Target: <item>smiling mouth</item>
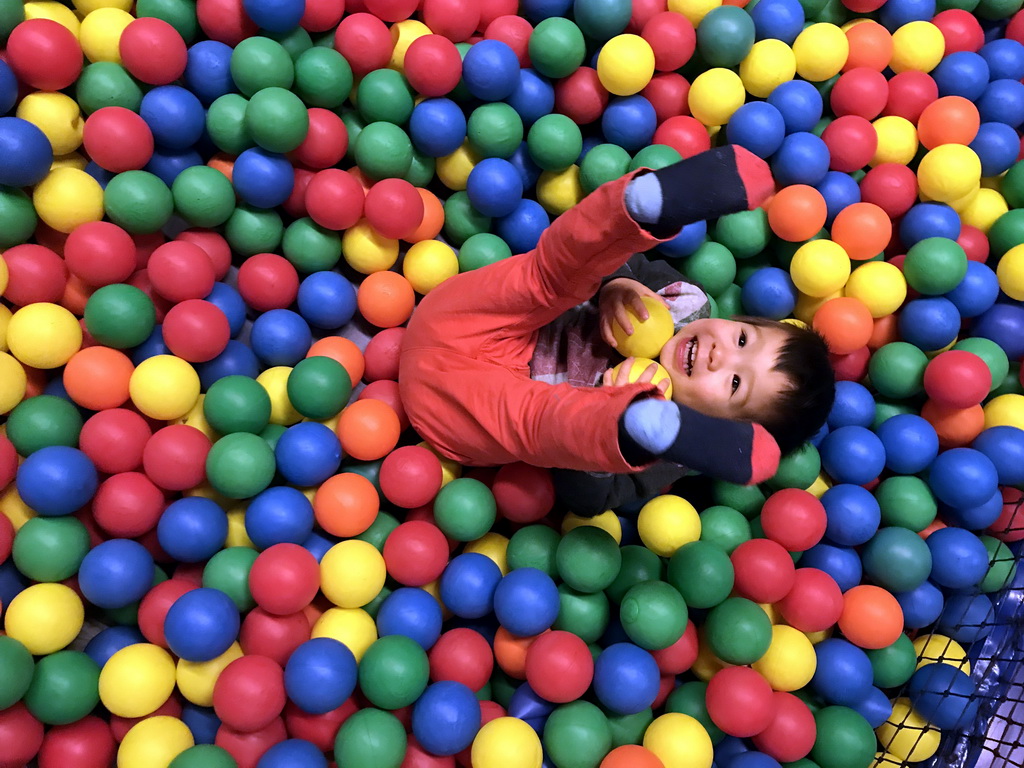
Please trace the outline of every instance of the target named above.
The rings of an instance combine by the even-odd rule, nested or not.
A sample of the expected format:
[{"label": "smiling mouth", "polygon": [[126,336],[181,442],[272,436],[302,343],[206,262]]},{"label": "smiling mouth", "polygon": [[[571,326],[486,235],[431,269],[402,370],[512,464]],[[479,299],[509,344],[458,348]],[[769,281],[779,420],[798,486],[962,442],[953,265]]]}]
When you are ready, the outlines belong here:
[{"label": "smiling mouth", "polygon": [[683,369],[688,377],[692,376],[694,365],[697,358],[698,344],[697,337],[693,337],[687,341],[682,353]]}]

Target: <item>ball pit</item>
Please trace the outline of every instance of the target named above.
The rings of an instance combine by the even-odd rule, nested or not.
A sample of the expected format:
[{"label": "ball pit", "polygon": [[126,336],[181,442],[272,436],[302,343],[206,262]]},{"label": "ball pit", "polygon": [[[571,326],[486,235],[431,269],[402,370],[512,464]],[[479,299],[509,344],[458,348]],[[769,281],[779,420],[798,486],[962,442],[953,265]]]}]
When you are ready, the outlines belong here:
[{"label": "ball pit", "polygon": [[[1024,221],[1020,129],[1024,121],[1024,19],[1018,3],[804,2],[632,1],[368,0],[345,7],[320,0],[80,1],[67,5],[0,1],[0,542],[0,743],[0,765],[205,768],[351,765],[606,768],[904,765],[930,758],[977,719],[978,645],[1012,609],[1000,597],[1017,583],[1024,456]],[[532,248],[550,221],[599,185],[640,166],[657,167],[728,140],[768,160],[780,186],[765,210],[690,225],[654,253],[703,285],[719,315],[755,314],[812,325],[829,343],[840,387],[826,426],[759,489],[715,484],[704,502],[681,487],[589,520],[566,514],[547,469],[512,464],[490,473],[442,458],[410,431],[397,376],[403,329],[419,300],[450,278]],[[655,301],[619,350],[655,360],[672,326]]]}]

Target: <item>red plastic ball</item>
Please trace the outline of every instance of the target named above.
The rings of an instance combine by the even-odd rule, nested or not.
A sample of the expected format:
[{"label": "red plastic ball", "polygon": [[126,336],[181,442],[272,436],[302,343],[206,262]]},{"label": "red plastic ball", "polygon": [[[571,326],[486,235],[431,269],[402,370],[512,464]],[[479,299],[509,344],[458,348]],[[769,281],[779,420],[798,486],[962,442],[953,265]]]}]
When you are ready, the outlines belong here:
[{"label": "red plastic ball", "polygon": [[71,765],[77,768],[106,768],[113,763],[116,747],[114,737],[108,724],[93,714],[73,723],[51,727],[45,736],[38,757],[38,768],[66,768]]},{"label": "red plastic ball", "polygon": [[348,150],[348,131],[340,116],[329,110],[321,108],[308,108],[309,126],[305,139],[291,154],[292,159],[312,169],[320,169],[329,168],[338,164]]},{"label": "red plastic ball", "polygon": [[439,97],[447,95],[459,84],[462,72],[462,60],[458,50],[450,39],[439,34],[421,36],[413,41],[406,51],[404,63],[404,73],[414,90],[426,97]]},{"label": "red plastic ball", "polygon": [[827,516],[821,501],[815,496],[807,491],[794,488],[778,490],[770,496],[763,505],[761,513],[761,523],[766,536],[791,552],[803,552],[816,545],[824,535],[827,525]]},{"label": "red plastic ball", "polygon": [[36,18],[23,21],[11,30],[7,43],[5,58],[18,80],[29,87],[43,91],[60,91],[70,86],[77,80],[83,65],[83,53],[77,37],[63,25],[46,18]]},{"label": "red plastic ball", "polygon": [[402,523],[389,535],[384,544],[383,555],[388,574],[402,585],[416,587],[425,585],[439,578],[447,565],[449,553],[448,542],[443,532],[436,525],[423,521],[414,520]]},{"label": "red plastic ball", "polygon": [[642,28],[641,37],[648,42],[653,50],[655,58],[655,70],[662,72],[669,72],[679,69],[689,61],[696,49],[696,31],[689,19],[682,14],[671,11],[663,11],[652,15]]},{"label": "red plastic ball", "polygon": [[195,9],[199,25],[207,37],[234,47],[243,40],[256,35],[259,29],[245,11],[241,0],[197,0]]},{"label": "red plastic ball", "polygon": [[861,169],[869,163],[877,150],[878,136],[871,122],[863,117],[851,114],[835,118],[824,130],[821,137],[830,153],[830,169],[848,173]]},{"label": "red plastic ball", "polygon": [[5,563],[11,553],[15,534],[13,525],[9,518],[5,515],[0,515],[0,564]]},{"label": "red plastic ball", "polygon": [[370,339],[364,351],[365,368],[364,375],[364,381],[372,382],[384,379],[397,380],[400,358],[401,346],[405,331],[404,327],[382,329]]},{"label": "red plastic ball", "polygon": [[312,33],[325,32],[335,28],[341,19],[345,11],[345,4],[336,0],[305,0],[305,9],[300,21],[300,26],[307,31]]},{"label": "red plastic ball", "polygon": [[494,665],[494,656],[490,645],[480,633],[466,627],[458,627],[444,632],[429,651],[430,676],[433,681],[454,681],[462,683],[474,691],[479,691],[490,679]]},{"label": "red plastic ball", "polygon": [[594,661],[586,642],[575,634],[560,630],[554,630],[540,635],[529,647],[526,658],[526,681],[541,698],[558,704],[567,703],[583,696],[590,687],[594,673]]},{"label": "red plastic ball", "polygon": [[281,205],[285,212],[293,218],[302,218],[308,215],[305,199],[308,186],[314,175],[313,171],[300,167],[294,168],[295,181],[289,198]]},{"label": "red plastic ball", "polygon": [[355,76],[360,78],[371,71],[387,66],[394,46],[389,29],[381,19],[370,13],[353,13],[342,19],[335,32],[334,47],[349,63]]},{"label": "red plastic ball", "polygon": [[918,188],[916,175],[913,170],[904,165],[893,163],[883,163],[869,170],[860,183],[862,202],[871,203],[880,207],[890,219],[897,219],[908,211],[917,201]]},{"label": "red plastic ball", "polygon": [[659,144],[665,144],[677,150],[684,159],[710,149],[711,143],[706,127],[695,118],[687,115],[676,115],[667,119],[659,125],[655,131],[652,143]]},{"label": "red plastic ball", "polygon": [[989,257],[990,249],[990,245],[987,237],[984,231],[971,225],[962,224],[960,236],[957,238],[957,242],[964,250],[969,260],[981,263],[985,263]]},{"label": "red plastic ball", "polygon": [[499,470],[491,487],[499,514],[510,521],[518,523],[532,523],[543,519],[553,508],[555,501],[554,486],[549,469],[537,467],[521,462],[503,465]]},{"label": "red plastic ball", "polygon": [[689,115],[688,96],[691,85],[686,78],[675,72],[655,74],[641,92],[642,96],[650,102],[655,111],[656,119],[658,125],[675,116]]},{"label": "red plastic ball", "polygon": [[[420,12],[423,23],[437,35],[441,35],[453,42],[464,42],[476,31],[481,19],[481,3],[477,0],[423,0]],[[408,53],[407,51],[406,71],[408,74]]]},{"label": "red plastic ball", "polygon": [[320,585],[319,565],[315,557],[303,547],[292,543],[277,543],[261,552],[252,565],[249,576],[249,588],[256,603],[269,613],[280,616],[296,613],[307,607],[316,596]]},{"label": "red plastic ball", "polygon": [[192,228],[181,232],[174,239],[189,242],[199,246],[206,252],[214,267],[215,278],[219,281],[225,277],[230,269],[232,259],[230,246],[225,238],[220,234],[212,230],[199,228]]},{"label": "red plastic ball", "polygon": [[144,418],[136,412],[125,409],[109,409],[95,414],[85,421],[79,437],[79,448],[89,457],[100,472],[112,474],[134,470],[141,466],[144,448],[152,435],[152,431]]},{"label": "red plastic ball", "polygon": [[265,656],[272,659],[283,666],[295,648],[310,639],[311,631],[310,623],[305,614],[301,612],[280,616],[271,614],[260,607],[256,607],[248,613],[242,623],[239,636],[239,643],[244,653]]},{"label": "red plastic ball", "polygon": [[423,506],[433,500],[440,488],[443,478],[441,463],[437,455],[425,448],[418,446],[403,446],[391,452],[382,462],[379,474],[379,482],[384,497],[397,506],[407,509]]},{"label": "red plastic ball", "polygon": [[855,115],[871,120],[879,116],[886,105],[889,95],[889,83],[882,73],[867,67],[856,67],[842,74],[833,87],[829,96],[831,106],[836,116]]},{"label": "red plastic ball", "polygon": [[5,488],[15,478],[17,471],[19,459],[14,446],[5,434],[0,434],[0,488]]},{"label": "red plastic ball", "polygon": [[129,278],[136,268],[136,246],[130,235],[122,228],[110,222],[98,221],[81,224],[70,233],[64,247],[64,259],[69,271],[89,286],[98,287],[121,282]]},{"label": "red plastic ball", "polygon": [[147,272],[155,291],[171,302],[180,302],[189,299],[202,299],[211,292],[216,281],[213,265],[205,250],[195,244],[184,241],[171,241],[160,246],[152,253],[147,264]]},{"label": "red plastic ball", "polygon": [[254,655],[245,655],[230,662],[217,677],[213,690],[213,705],[215,713],[225,725],[238,731],[249,732],[260,730],[268,725],[283,712],[286,701],[283,669],[278,663],[264,656]]},{"label": "red plastic ball", "polygon": [[315,174],[309,182],[305,192],[305,206],[310,217],[318,224],[328,229],[340,231],[350,228],[358,222],[363,215],[364,206],[366,195],[358,180],[350,173],[337,169],[325,169]]},{"label": "red plastic ball", "polygon": [[843,599],[842,592],[832,576],[825,572],[814,568],[798,568],[795,572],[793,587],[778,603],[779,610],[788,624],[804,632],[815,632],[827,630],[835,625],[841,615],[843,607]]},{"label": "red plastic ball", "polygon": [[753,743],[757,749],[778,761],[786,763],[798,761],[808,755],[816,739],[816,723],[813,714],[805,703],[791,692],[775,691],[773,695],[773,716],[768,726],[761,732],[753,736]]},{"label": "red plastic ball", "polygon": [[739,545],[730,556],[735,572],[735,590],[736,594],[759,603],[773,603],[785,596],[793,586],[795,575],[795,567],[789,554],[783,546],[769,539],[751,539]]},{"label": "red plastic ball", "polygon": [[215,739],[215,745],[223,748],[234,758],[239,768],[255,768],[258,761],[271,747],[287,738],[287,731],[282,718],[276,717],[266,727],[252,732],[241,732],[222,724],[217,731]]},{"label": "red plastic ball", "polygon": [[358,708],[354,698],[349,698],[339,707],[322,714],[316,715],[304,712],[291,702],[286,705],[284,719],[288,733],[291,738],[304,739],[312,743],[325,752],[331,752],[334,747],[336,736],[341,726]]},{"label": "red plastic ball", "polygon": [[962,350],[949,350],[939,354],[929,362],[925,370],[923,381],[925,391],[931,399],[940,405],[950,408],[967,408],[981,403],[988,394],[992,384],[991,372],[986,364],[978,355]]},{"label": "red plastic ball", "polygon": [[534,29],[528,20],[516,14],[516,5],[513,4],[510,11],[496,17],[484,26],[483,11],[482,12],[481,25],[485,27],[484,38],[506,43],[517,56],[521,68],[531,67],[531,60],[529,54],[529,41]]},{"label": "red plastic ball", "polygon": [[375,183],[365,195],[364,215],[371,226],[382,236],[393,239],[407,239],[419,226],[424,216],[424,202],[416,187],[404,179],[388,178]]},{"label": "red plastic ball", "polygon": [[408,736],[406,751],[400,768],[455,768],[456,764],[454,756],[448,755],[441,756],[430,753],[418,742],[414,736]]},{"label": "red plastic ball", "polygon": [[115,106],[108,106],[97,110],[86,119],[83,131],[83,145],[92,160],[103,169],[116,173],[132,170],[140,170],[150,161],[154,150],[154,140],[150,127],[140,115],[126,108]]},{"label": "red plastic ball", "polygon": [[940,12],[931,19],[931,23],[938,27],[943,36],[945,43],[945,57],[955,52],[976,52],[985,44],[985,34],[977,18],[968,11],[957,8],[952,8]]},{"label": "red plastic ball", "polygon": [[737,666],[722,669],[709,680],[706,695],[706,703],[708,714],[713,723],[726,733],[739,738],[751,737],[765,730],[775,714],[773,692],[767,681],[756,671],[748,667]]},{"label": "red plastic ball", "polygon": [[398,382],[390,379],[381,379],[369,383],[359,393],[356,400],[369,399],[377,399],[389,405],[398,417],[401,430],[409,428],[409,419],[402,404]]},{"label": "red plastic ball", "polygon": [[199,299],[189,299],[173,306],[167,313],[162,328],[164,342],[173,354],[178,357],[193,363],[201,363],[211,360],[224,351],[230,339],[230,327],[228,319],[222,310],[211,302]]},{"label": "red plastic ball", "polygon": [[554,86],[555,98],[555,111],[567,116],[579,125],[586,125],[599,119],[608,105],[609,95],[600,82],[596,69],[588,67],[580,67],[568,76],[557,81]]},{"label": "red plastic ball", "polygon": [[199,585],[180,579],[176,571],[175,577],[154,586],[148,591],[139,604],[138,617],[139,629],[148,642],[164,648],[168,648],[164,632],[164,624],[167,613],[179,597],[192,590],[196,589]]},{"label": "red plastic ball", "polygon": [[889,82],[889,96],[883,114],[900,116],[916,124],[924,108],[938,98],[938,88],[933,78],[928,74],[915,70],[907,70],[892,77]]},{"label": "red plastic ball", "polygon": [[35,757],[43,743],[44,731],[42,723],[33,716],[21,701],[4,710],[0,710],[0,744],[4,744],[4,749],[0,756],[0,768],[21,768]]},{"label": "red plastic ball", "polygon": [[172,83],[180,78],[185,71],[188,55],[186,44],[176,29],[162,18],[142,17],[133,21],[123,30],[118,43],[123,66],[135,78],[150,85],[163,85]]},{"label": "red plastic ball", "polygon": [[170,491],[183,491],[193,488],[203,482],[206,476],[205,469],[206,457],[212,446],[209,438],[198,429],[184,424],[167,426],[156,431],[146,444],[143,454],[143,467],[146,474],[157,486]]},{"label": "red plastic ball", "polygon": [[294,266],[282,256],[270,253],[254,254],[244,261],[238,270],[237,285],[240,294],[248,306],[258,312],[265,312],[272,309],[287,308],[294,302],[298,292],[299,284],[298,274]]},{"label": "red plastic ball", "polygon": [[684,634],[675,642],[666,648],[650,651],[663,675],[678,675],[690,669],[697,658],[699,649],[697,630],[692,620],[688,620]]},{"label": "red plastic ball", "polygon": [[34,244],[22,244],[9,248],[0,255],[6,263],[8,272],[8,284],[2,296],[12,304],[19,307],[38,302],[59,303],[64,294],[68,276],[67,267],[59,255],[49,248]]},{"label": "red plastic ball", "polygon": [[667,0],[634,0],[631,4],[631,17],[629,22],[625,31],[632,34],[639,34],[648,21],[656,14],[666,11],[667,7]]},{"label": "red plastic ball", "polygon": [[480,6],[480,21],[478,26],[478,30],[484,30],[498,18],[517,14],[519,5],[517,0],[479,0]]},{"label": "red plastic ball", "polygon": [[409,18],[417,10],[418,0],[364,0],[367,11],[385,22],[398,22]]},{"label": "red plastic ball", "polygon": [[865,346],[846,354],[838,354],[830,353],[829,358],[837,380],[848,381],[860,381],[867,374],[871,351],[869,347]]},{"label": "red plastic ball", "polygon": [[145,475],[139,472],[125,472],[110,476],[100,484],[92,502],[92,513],[95,521],[106,533],[119,538],[132,538],[140,536],[155,527],[166,504],[163,492]]}]

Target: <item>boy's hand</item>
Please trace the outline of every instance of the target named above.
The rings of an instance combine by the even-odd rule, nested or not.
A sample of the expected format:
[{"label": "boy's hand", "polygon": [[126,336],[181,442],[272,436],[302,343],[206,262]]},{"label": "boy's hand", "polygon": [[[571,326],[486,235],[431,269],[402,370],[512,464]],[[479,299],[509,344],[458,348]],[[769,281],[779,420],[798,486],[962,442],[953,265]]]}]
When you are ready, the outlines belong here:
[{"label": "boy's hand", "polygon": [[[602,386],[626,386],[632,383],[651,383],[657,371],[657,364],[651,363],[634,382],[630,381],[629,376],[635,361],[635,357],[629,357],[616,368],[620,369],[615,374],[614,369],[606,370],[602,378]],[[666,377],[656,385],[660,394],[664,397],[670,382]]]},{"label": "boy's hand", "polygon": [[614,323],[618,323],[627,335],[632,335],[634,329],[626,309],[630,308],[642,322],[648,319],[649,313],[642,300],[645,296],[664,302],[664,298],[637,281],[627,278],[618,278],[606,284],[601,290],[599,296],[600,330],[602,338],[612,349],[617,346],[612,329]]}]

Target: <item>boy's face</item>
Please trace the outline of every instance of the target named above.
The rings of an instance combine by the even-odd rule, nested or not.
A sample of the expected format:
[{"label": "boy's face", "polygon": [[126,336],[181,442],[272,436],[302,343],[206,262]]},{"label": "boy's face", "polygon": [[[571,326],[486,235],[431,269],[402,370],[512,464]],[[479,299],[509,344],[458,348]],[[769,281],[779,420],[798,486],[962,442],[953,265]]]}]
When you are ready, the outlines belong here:
[{"label": "boy's face", "polygon": [[778,394],[790,388],[791,384],[787,376],[773,369],[785,340],[783,332],[776,328],[756,326],[743,322],[724,319],[700,319],[690,323],[667,342],[660,355],[660,362],[670,375],[673,388],[672,400],[711,416],[742,420],[758,420],[760,415],[769,412]]}]

